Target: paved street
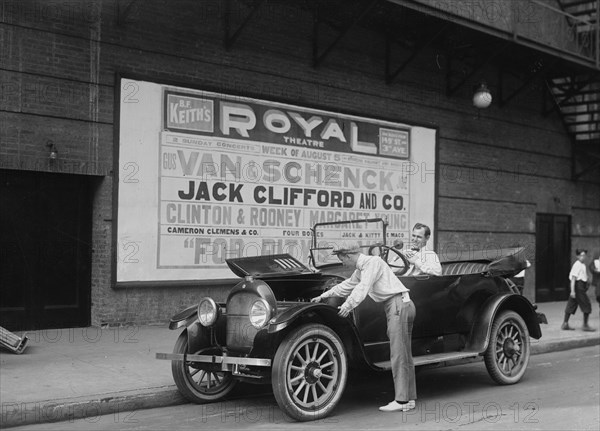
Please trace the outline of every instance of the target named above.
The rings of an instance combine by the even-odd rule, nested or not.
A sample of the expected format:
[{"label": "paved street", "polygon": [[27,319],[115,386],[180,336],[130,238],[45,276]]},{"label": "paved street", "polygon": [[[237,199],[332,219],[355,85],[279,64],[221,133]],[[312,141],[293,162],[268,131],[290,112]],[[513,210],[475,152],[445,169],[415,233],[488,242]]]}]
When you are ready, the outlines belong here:
[{"label": "paved street", "polygon": [[381,414],[376,408],[391,400],[392,384],[390,376],[386,374],[353,377],[344,397],[332,416],[321,421],[306,423],[295,423],[283,416],[271,394],[261,390],[269,387],[251,387],[252,396],[245,394],[249,389],[243,388],[238,398],[226,402],[201,406],[189,404],[172,407],[122,412],[67,422],[51,423],[13,428],[17,430],[80,430],[229,429],[274,430],[282,429],[343,430],[357,429],[484,430],[510,429],[583,430],[597,430],[600,425],[599,397],[600,379],[600,348],[595,346],[578,349],[532,356],[527,373],[519,384],[511,386],[498,386],[492,383],[482,362],[452,367],[422,370],[417,374],[419,395],[416,411],[408,413]]}]

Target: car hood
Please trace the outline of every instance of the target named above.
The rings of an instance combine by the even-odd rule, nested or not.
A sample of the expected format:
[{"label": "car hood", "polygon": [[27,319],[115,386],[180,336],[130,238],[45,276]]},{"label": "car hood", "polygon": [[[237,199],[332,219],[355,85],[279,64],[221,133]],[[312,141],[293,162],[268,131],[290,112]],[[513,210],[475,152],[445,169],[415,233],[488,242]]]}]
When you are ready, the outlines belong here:
[{"label": "car hood", "polygon": [[247,257],[241,258],[227,259],[226,262],[232,272],[239,277],[245,277],[249,276],[265,278],[272,277],[278,277],[290,275],[300,275],[315,274],[299,261],[287,253],[285,254]]},{"label": "car hood", "polygon": [[340,264],[338,265],[331,265],[321,268],[319,271],[322,275],[340,277],[344,279],[350,278],[356,268],[344,266]]}]

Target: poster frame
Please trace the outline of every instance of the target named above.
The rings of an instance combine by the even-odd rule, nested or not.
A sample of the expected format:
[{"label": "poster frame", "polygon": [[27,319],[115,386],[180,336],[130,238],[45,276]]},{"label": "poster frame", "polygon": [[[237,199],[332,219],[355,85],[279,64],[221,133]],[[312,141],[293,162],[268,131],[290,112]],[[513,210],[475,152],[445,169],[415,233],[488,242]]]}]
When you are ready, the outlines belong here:
[{"label": "poster frame", "polygon": [[[233,97],[256,99],[262,101],[293,105],[308,109],[325,111],[334,114],[358,117],[430,129],[435,131],[434,150],[435,163],[434,168],[435,179],[433,205],[433,224],[432,229],[438,229],[439,153],[439,125],[404,119],[399,117],[389,117],[377,114],[370,115],[363,112],[331,107],[323,104],[292,100],[282,97],[275,97],[270,94],[266,99],[264,94],[260,94],[250,91],[242,93],[225,85],[219,86],[207,83],[201,85],[185,82],[165,79],[151,74],[137,74],[122,70],[116,70],[114,77],[114,108],[113,147],[112,218],[104,221],[112,222],[111,236],[110,269],[110,288],[117,289],[140,287],[148,288],[169,287],[210,287],[231,286],[238,280],[236,277],[226,278],[189,280],[117,281],[117,270],[119,250],[118,233],[118,218],[119,184],[122,179],[122,170],[120,154],[121,99],[124,95],[121,83],[125,80],[144,81],[163,86],[169,86],[196,91],[217,93]],[[439,235],[434,235],[433,248],[438,249]],[[352,92],[348,89],[339,89],[340,92]]]}]

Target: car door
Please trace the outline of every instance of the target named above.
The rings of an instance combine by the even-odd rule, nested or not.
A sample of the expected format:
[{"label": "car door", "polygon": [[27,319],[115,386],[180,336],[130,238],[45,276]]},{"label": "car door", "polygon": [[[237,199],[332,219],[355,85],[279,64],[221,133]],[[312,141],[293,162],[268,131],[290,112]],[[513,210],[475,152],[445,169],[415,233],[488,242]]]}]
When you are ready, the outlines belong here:
[{"label": "car door", "polygon": [[[413,340],[413,346],[422,344],[422,341],[457,332],[456,317],[460,310],[462,294],[459,294],[461,277],[456,275],[440,276],[420,275],[418,276],[398,277],[410,291],[410,295],[415,305],[416,313],[412,336]],[[387,322],[383,303],[375,303],[369,296],[356,308],[354,317],[368,360],[374,363],[389,360],[389,340],[387,334]],[[413,349],[413,354],[418,354],[422,349]]]}]

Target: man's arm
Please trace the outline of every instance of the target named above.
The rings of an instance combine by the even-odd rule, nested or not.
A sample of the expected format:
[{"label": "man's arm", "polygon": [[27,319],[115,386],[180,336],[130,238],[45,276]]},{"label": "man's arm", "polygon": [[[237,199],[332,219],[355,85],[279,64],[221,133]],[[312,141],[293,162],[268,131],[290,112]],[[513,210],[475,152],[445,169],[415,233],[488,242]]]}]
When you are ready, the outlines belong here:
[{"label": "man's arm", "polygon": [[419,269],[422,273],[427,274],[438,276],[442,276],[442,268],[439,259],[438,255],[433,251],[429,251],[422,252],[420,258],[418,254],[411,261],[417,269]]},{"label": "man's arm", "polygon": [[343,281],[321,294],[319,298],[326,298],[334,296],[343,297],[348,297],[352,291],[359,282],[358,275],[358,271],[355,270],[350,278]]},{"label": "man's arm", "polygon": [[344,308],[348,309],[348,311],[357,307],[365,298],[375,282],[381,274],[381,265],[386,265],[382,259],[371,259],[361,271],[361,278],[359,283],[354,288],[342,306]]}]

